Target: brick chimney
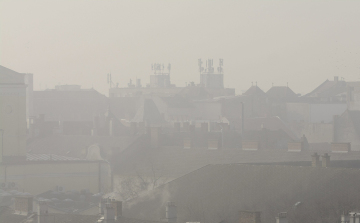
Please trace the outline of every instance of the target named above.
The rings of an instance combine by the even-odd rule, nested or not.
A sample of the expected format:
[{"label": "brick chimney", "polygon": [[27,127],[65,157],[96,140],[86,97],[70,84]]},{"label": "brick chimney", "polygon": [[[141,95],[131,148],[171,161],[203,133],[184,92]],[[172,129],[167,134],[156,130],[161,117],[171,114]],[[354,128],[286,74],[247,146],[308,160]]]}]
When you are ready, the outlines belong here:
[{"label": "brick chimney", "polygon": [[114,199],[112,199],[111,204],[112,204],[114,209],[115,209],[115,219],[117,220],[121,218],[122,214],[122,201],[118,201]]},{"label": "brick chimney", "polygon": [[274,219],[276,219],[276,223],[288,223],[287,214],[287,212],[282,212],[280,213],[279,213],[277,217]]},{"label": "brick chimney", "polygon": [[107,203],[105,204],[104,215],[104,223],[111,223],[115,222],[115,209],[111,203]]},{"label": "brick chimney", "polygon": [[239,223],[261,223],[261,217],[260,219],[261,212],[244,211],[240,211],[239,214]]},{"label": "brick chimney", "polygon": [[348,213],[343,212],[343,214],[341,216],[341,223],[349,223],[350,219],[350,217]]},{"label": "brick chimney", "polygon": [[356,223],[360,222],[360,217],[359,213],[354,212],[350,212],[349,215],[349,219],[348,223]]},{"label": "brick chimney", "polygon": [[21,215],[28,215],[33,212],[33,197],[31,196],[17,196],[19,197],[15,197],[15,201],[14,203],[15,209],[15,213]]},{"label": "brick chimney", "polygon": [[319,167],[320,165],[319,157],[321,157],[316,153],[315,152],[312,156],[312,167]]},{"label": "brick chimney", "polygon": [[103,198],[101,198],[101,200],[99,204],[99,214],[103,215],[104,214],[105,206],[107,202],[107,199]]},{"label": "brick chimney", "polygon": [[38,216],[38,223],[47,223],[52,221],[53,220],[53,216],[49,215],[48,208],[48,203],[45,201],[39,201],[38,204],[38,208],[37,212]]},{"label": "brick chimney", "polygon": [[329,157],[328,153],[325,153],[322,157],[322,167],[329,167],[330,165],[330,155]]},{"label": "brick chimney", "polygon": [[175,223],[177,220],[177,207],[174,202],[168,202],[166,206],[166,218],[168,223]]}]

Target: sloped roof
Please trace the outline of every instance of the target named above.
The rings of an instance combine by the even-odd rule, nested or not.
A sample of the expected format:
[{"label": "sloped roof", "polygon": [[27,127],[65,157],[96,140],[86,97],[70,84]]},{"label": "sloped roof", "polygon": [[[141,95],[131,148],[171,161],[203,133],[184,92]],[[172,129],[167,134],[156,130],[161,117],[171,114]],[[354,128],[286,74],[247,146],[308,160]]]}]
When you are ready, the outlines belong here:
[{"label": "sloped roof", "polygon": [[[110,163],[113,163],[113,171],[116,175],[131,176],[137,176],[139,173],[144,176],[148,176],[152,177],[155,171],[156,175],[169,179],[179,177],[204,166],[211,164],[249,163],[264,163],[287,162],[310,161],[313,150],[308,150],[297,153],[291,152],[287,152],[287,150],[278,149],[268,150],[246,151],[239,148],[211,150],[204,148],[185,149],[180,146],[166,146],[156,149],[148,147],[146,143],[141,146],[124,150],[123,152],[111,157]],[[335,153],[331,155],[331,160],[351,160],[360,159],[360,152],[345,153],[347,154]]]},{"label": "sloped roof", "polygon": [[24,78],[25,74],[22,74],[12,70],[0,65],[0,84],[24,84]]},{"label": "sloped roof", "polygon": [[266,93],[270,98],[275,99],[283,99],[296,98],[297,96],[289,87],[285,86],[273,86],[273,87],[269,89]]},{"label": "sloped roof", "polygon": [[151,99],[145,98],[147,99],[144,99],[143,103],[139,108],[136,113],[135,116],[132,120],[134,122],[146,122],[154,124],[159,124],[164,122],[163,116],[160,113],[153,100]]},{"label": "sloped roof", "polygon": [[[355,204],[351,208],[360,208],[358,201],[360,196],[357,192],[360,181],[360,170],[356,169],[320,168],[301,166],[250,165],[239,164],[219,164],[206,166],[157,188],[146,195],[128,202],[129,208],[124,211],[128,216],[135,216],[148,219],[158,219],[163,218],[165,213],[161,212],[167,201],[175,202],[178,208],[178,222],[185,222],[190,220],[202,222],[217,223],[226,220],[230,222],[238,222],[238,210],[254,210],[262,212],[262,223],[272,223],[277,213],[287,211],[290,216],[294,213],[292,208],[297,201],[303,203],[303,210],[307,219],[300,222],[320,222],[325,219],[329,222],[336,221],[343,207],[341,198],[346,198],[345,204]],[[331,212],[324,216],[318,207]],[[320,204],[321,208],[315,204]],[[338,208],[333,209],[334,205]]]},{"label": "sloped roof", "polygon": [[305,97],[330,97],[338,95],[338,94],[346,92],[346,82],[344,81],[332,81],[326,80],[320,85],[312,91],[304,96]]},{"label": "sloped roof", "polygon": [[242,94],[244,95],[253,95],[262,96],[266,96],[266,93],[262,90],[256,85],[257,86],[251,86],[247,91]]}]

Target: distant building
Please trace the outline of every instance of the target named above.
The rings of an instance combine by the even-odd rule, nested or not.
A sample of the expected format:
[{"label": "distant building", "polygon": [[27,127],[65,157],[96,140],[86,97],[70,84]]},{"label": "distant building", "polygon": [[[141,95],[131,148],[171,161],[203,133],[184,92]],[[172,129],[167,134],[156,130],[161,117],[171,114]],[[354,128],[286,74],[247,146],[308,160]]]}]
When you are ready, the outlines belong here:
[{"label": "distant building", "polygon": [[88,189],[93,192],[106,192],[111,189],[110,183],[111,173],[109,164],[103,160],[87,160],[64,156],[51,155],[50,153],[42,154],[37,154],[29,153],[26,149],[26,138],[27,134],[26,123],[26,88],[24,75],[3,67],[0,70],[0,106],[1,110],[0,115],[0,186],[2,190],[17,190],[38,194],[48,190],[54,189],[58,186],[62,186],[70,190],[75,189],[79,190],[84,189]]},{"label": "distant building", "polygon": [[213,60],[211,59],[206,60],[206,64],[205,69],[202,67],[202,63],[203,63],[200,58],[198,62],[200,74],[200,86],[202,86],[208,88],[224,88],[224,82],[223,67],[222,69],[223,63],[223,59],[219,59],[219,66],[217,69],[217,73],[215,70],[213,66]]},{"label": "distant building", "polygon": [[109,97],[138,97],[142,95],[154,95],[163,97],[174,96],[178,94],[182,95],[186,95],[190,98],[196,98],[199,96],[198,91],[205,91],[201,99],[223,96],[235,95],[235,89],[229,89],[224,88],[224,80],[223,67],[222,69],[223,63],[221,58],[220,60],[220,64],[217,72],[214,71],[212,60],[207,60],[207,67],[204,69],[201,64],[201,60],[199,60],[200,72],[200,83],[196,85],[194,82],[188,83],[186,87],[177,87],[171,83],[170,75],[171,65],[169,64],[166,71],[164,64],[153,64],[152,67],[154,74],[150,75],[150,83],[145,86],[147,87],[141,87],[141,81],[137,79],[136,81],[136,85],[132,83],[131,79],[127,88],[121,88],[117,87],[109,89]]}]

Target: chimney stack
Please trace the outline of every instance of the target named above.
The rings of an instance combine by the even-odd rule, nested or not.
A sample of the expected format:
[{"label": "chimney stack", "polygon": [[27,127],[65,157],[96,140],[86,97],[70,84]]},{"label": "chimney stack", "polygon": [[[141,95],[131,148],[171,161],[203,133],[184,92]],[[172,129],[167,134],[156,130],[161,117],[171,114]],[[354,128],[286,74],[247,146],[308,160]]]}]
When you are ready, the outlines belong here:
[{"label": "chimney stack", "polygon": [[104,215],[105,205],[107,203],[107,199],[103,198],[102,197],[99,205],[99,214]]},{"label": "chimney stack", "polygon": [[49,215],[48,210],[48,203],[45,201],[39,201],[38,204],[38,212],[37,210],[38,216],[38,223],[47,223],[52,221],[50,220],[53,220],[52,216]]},{"label": "chimney stack", "polygon": [[177,220],[177,207],[174,202],[168,202],[166,206],[166,218],[168,223],[175,223]]},{"label": "chimney stack", "polygon": [[315,152],[312,156],[312,167],[319,167],[320,165],[319,159],[319,155]]},{"label": "chimney stack", "polygon": [[336,83],[339,79],[339,77],[338,76],[334,76],[334,80]]},{"label": "chimney stack", "polygon": [[341,216],[341,223],[349,223],[350,219],[349,220],[349,215],[344,212],[343,213]]},{"label": "chimney stack", "polygon": [[287,212],[281,212],[281,214],[280,212],[276,218],[276,223],[288,223],[287,214]]},{"label": "chimney stack", "polygon": [[122,201],[117,201],[114,199],[113,198],[111,202],[113,206],[113,207],[115,210],[115,219],[117,220],[121,218],[122,214]]},{"label": "chimney stack", "polygon": [[240,211],[239,214],[239,223],[261,223],[261,217],[260,219],[261,212],[244,211]]},{"label": "chimney stack", "polygon": [[105,223],[111,223],[115,222],[115,209],[111,203],[106,203],[105,206],[104,213],[104,217]]},{"label": "chimney stack", "polygon": [[325,153],[322,157],[322,167],[329,167],[330,165],[330,155],[329,157],[328,153]]},{"label": "chimney stack", "polygon": [[26,216],[33,212],[33,197],[31,196],[17,196],[19,197],[15,197],[15,213],[18,214],[22,215],[26,215]]}]

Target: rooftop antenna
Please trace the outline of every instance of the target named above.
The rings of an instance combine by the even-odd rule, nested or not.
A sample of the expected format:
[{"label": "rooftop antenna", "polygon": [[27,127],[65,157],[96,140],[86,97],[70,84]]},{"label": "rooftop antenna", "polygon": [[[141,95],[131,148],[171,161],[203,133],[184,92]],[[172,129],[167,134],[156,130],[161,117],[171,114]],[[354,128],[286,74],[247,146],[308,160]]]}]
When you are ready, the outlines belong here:
[{"label": "rooftop antenna", "polygon": [[198,59],[198,64],[200,75],[204,69],[202,66],[203,63],[201,59]]},{"label": "rooftop antenna", "polygon": [[219,63],[218,72],[221,74],[223,71],[223,67],[222,69],[223,63],[223,59],[219,59]]}]

